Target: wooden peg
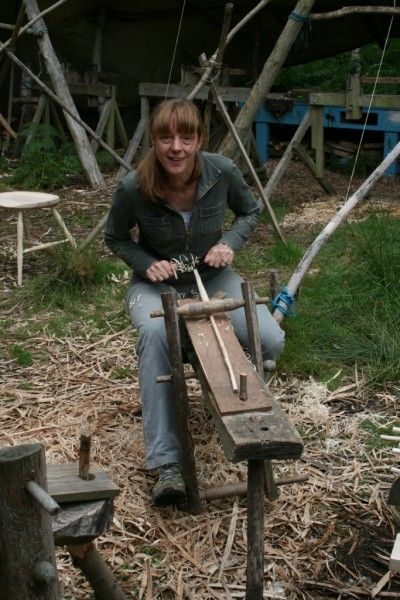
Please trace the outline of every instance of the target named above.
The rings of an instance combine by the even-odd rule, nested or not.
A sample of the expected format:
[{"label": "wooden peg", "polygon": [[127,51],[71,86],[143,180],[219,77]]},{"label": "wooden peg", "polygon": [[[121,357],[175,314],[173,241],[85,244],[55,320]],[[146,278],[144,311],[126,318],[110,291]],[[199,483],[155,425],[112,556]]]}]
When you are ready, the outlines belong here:
[{"label": "wooden peg", "polygon": [[47,511],[51,515],[55,515],[62,509],[45,490],[38,484],[32,480],[28,481],[25,487],[26,491],[41,505],[43,509]]},{"label": "wooden peg", "polygon": [[89,472],[90,464],[91,437],[91,432],[87,430],[82,430],[80,436],[79,462],[79,477],[84,480],[90,480],[94,478]]},{"label": "wooden peg", "polygon": [[240,376],[240,386],[239,399],[245,402],[248,398],[247,385],[247,374],[245,373],[241,373]]}]

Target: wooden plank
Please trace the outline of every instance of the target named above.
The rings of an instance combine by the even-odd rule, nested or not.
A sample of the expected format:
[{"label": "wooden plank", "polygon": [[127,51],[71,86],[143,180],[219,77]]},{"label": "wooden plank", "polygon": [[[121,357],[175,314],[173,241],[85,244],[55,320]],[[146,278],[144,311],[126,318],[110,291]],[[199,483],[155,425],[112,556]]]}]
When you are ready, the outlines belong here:
[{"label": "wooden plank", "polygon": [[[184,85],[174,84],[167,86],[167,84],[161,83],[151,83],[143,82],[139,84],[139,95],[142,96],[165,98],[165,95],[168,89],[168,97],[173,98],[186,98],[193,86],[189,85]],[[245,102],[250,94],[250,88],[242,87],[218,87],[218,92],[223,100],[226,102]],[[206,100],[208,96],[209,86],[204,86],[196,95],[194,99]]]},{"label": "wooden plank", "polygon": [[[399,109],[400,103],[400,95],[378,94],[374,95],[371,102],[371,96],[367,95],[361,94],[359,98],[359,103],[360,107],[369,107],[370,101],[371,103],[371,108],[386,108]],[[309,98],[310,105],[329,106],[337,106],[341,107],[346,105],[346,92],[340,92],[336,93],[332,92],[321,93],[311,93]]]},{"label": "wooden plank", "polygon": [[303,444],[299,435],[278,403],[271,397],[271,410],[262,412],[255,411],[245,412],[222,416],[217,407],[196,355],[194,353],[189,357],[198,375],[203,391],[205,404],[212,416],[219,435],[224,454],[228,461],[235,463],[245,460],[256,459],[296,459],[301,456],[303,449]]},{"label": "wooden plank", "polygon": [[48,492],[56,502],[72,502],[111,498],[115,497],[119,492],[119,488],[98,465],[93,465],[89,472],[94,475],[94,479],[84,480],[78,476],[79,467],[79,463],[69,463],[67,464],[47,464],[47,478]]},{"label": "wooden plank", "polygon": [[226,315],[219,314],[215,316],[215,321],[222,338],[228,350],[233,369],[239,380],[240,373],[245,373],[247,377],[247,386],[248,400],[244,401],[240,400],[238,395],[233,392],[228,373],[215,335],[207,318],[186,318],[185,323],[192,343],[215,400],[216,404],[221,415],[240,413],[244,411],[267,411],[271,408],[270,395],[263,383],[255,372],[253,364],[247,359],[239,342],[234,332],[230,321]]}]

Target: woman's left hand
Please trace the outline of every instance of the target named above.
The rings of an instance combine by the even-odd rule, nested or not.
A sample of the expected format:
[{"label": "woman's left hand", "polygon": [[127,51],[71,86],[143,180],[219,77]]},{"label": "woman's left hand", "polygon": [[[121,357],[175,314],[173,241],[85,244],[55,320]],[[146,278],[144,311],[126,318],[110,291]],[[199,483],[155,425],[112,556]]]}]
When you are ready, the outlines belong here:
[{"label": "woman's left hand", "polygon": [[234,252],[227,244],[219,243],[212,247],[208,252],[203,261],[210,266],[215,268],[224,267],[233,263],[234,257]]}]

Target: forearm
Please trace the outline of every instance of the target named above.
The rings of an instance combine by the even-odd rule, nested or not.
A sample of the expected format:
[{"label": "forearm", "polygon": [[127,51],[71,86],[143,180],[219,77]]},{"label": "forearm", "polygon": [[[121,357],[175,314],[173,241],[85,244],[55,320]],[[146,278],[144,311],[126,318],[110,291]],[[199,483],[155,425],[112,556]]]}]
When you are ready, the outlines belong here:
[{"label": "forearm", "polygon": [[111,252],[123,260],[129,267],[133,269],[136,274],[144,277],[147,270],[156,259],[156,258],[152,256],[131,239],[122,239],[106,231],[104,236],[104,240]]}]

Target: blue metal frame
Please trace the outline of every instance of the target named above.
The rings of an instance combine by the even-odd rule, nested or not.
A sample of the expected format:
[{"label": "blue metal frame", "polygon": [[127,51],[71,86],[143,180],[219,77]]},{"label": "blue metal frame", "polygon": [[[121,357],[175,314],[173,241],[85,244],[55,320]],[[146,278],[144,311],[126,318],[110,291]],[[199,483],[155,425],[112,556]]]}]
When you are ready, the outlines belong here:
[{"label": "blue metal frame", "polygon": [[[278,117],[272,113],[264,105],[257,113],[255,119],[255,134],[258,148],[263,161],[268,161],[269,155],[270,125],[290,125],[298,126],[310,108],[309,102],[295,100],[292,109]],[[365,126],[366,131],[375,131],[384,133],[384,156],[386,156],[400,140],[400,106],[398,110],[375,108],[371,109],[369,119],[370,123]],[[346,107],[327,106],[323,108],[323,129],[340,129],[363,130],[364,123],[357,123],[345,119]],[[395,160],[386,171],[386,175],[391,176],[400,174],[400,160]],[[367,113],[367,108],[363,108],[363,113]]]}]

